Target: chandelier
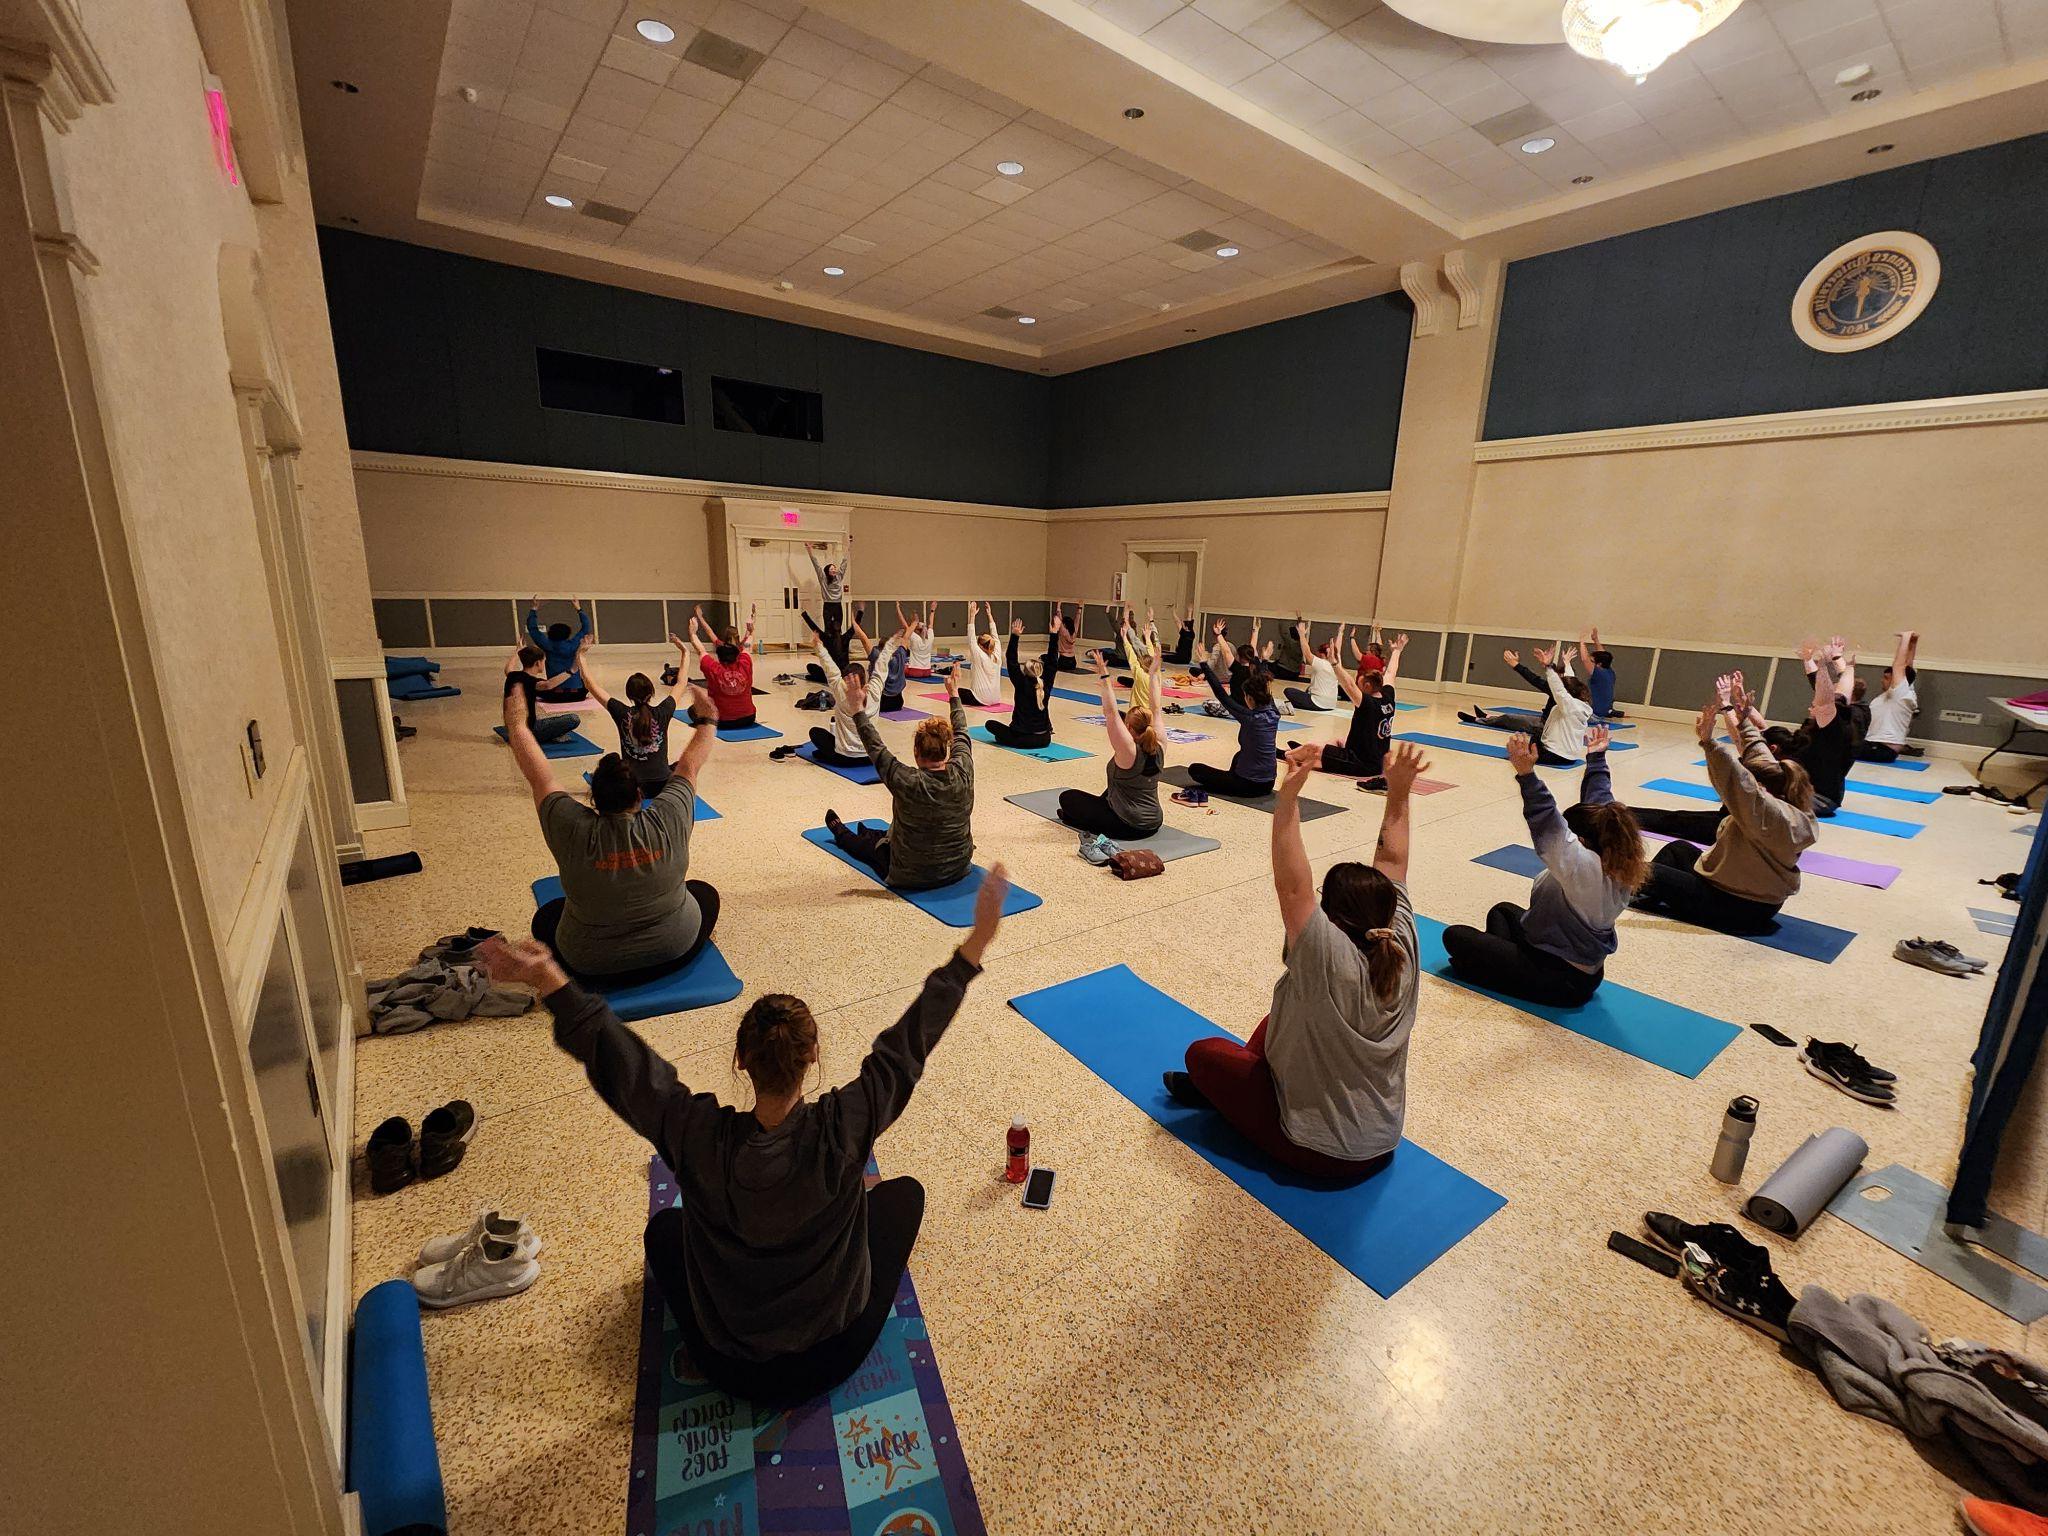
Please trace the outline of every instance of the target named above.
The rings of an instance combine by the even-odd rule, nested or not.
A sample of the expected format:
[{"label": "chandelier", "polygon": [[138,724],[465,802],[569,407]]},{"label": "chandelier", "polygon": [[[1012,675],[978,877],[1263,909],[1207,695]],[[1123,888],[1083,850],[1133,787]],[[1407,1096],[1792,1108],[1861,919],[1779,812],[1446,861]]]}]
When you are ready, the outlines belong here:
[{"label": "chandelier", "polygon": [[1566,0],[1561,18],[1567,43],[1581,55],[1612,64],[1639,82],[1678,51],[1716,27],[1736,9],[1742,0]]}]

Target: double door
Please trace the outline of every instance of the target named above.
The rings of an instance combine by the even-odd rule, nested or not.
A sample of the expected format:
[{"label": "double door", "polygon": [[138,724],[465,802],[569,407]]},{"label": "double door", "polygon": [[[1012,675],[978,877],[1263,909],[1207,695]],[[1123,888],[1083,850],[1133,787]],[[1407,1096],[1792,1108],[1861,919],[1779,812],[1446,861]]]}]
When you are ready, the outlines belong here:
[{"label": "double door", "polygon": [[[741,539],[739,550],[739,623],[751,603],[757,610],[756,641],[765,648],[807,648],[813,640],[800,615],[806,611],[822,623],[820,586],[804,540],[746,536]],[[837,546],[815,551],[820,565],[837,562],[841,549]]]}]

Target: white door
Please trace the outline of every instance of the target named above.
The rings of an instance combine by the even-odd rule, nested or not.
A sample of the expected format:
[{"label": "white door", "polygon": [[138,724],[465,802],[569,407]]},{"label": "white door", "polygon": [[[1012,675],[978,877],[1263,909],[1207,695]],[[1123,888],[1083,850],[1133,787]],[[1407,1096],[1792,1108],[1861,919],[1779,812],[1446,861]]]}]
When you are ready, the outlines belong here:
[{"label": "white door", "polygon": [[1133,604],[1141,613],[1149,605],[1155,614],[1163,636],[1172,634],[1171,607],[1177,607],[1184,616],[1190,614],[1193,579],[1193,556],[1185,551],[1137,552],[1132,557],[1132,572],[1127,582]]},{"label": "white door", "polygon": [[757,611],[756,639],[760,645],[785,649],[807,638],[796,608],[797,590],[790,576],[788,540],[742,538],[739,551],[739,611],[743,616],[751,603]]}]

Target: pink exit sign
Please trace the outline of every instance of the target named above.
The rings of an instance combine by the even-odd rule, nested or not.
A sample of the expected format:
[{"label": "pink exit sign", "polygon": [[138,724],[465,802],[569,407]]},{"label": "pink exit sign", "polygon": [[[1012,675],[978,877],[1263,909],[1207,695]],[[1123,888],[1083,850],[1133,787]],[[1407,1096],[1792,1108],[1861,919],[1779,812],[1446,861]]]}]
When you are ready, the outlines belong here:
[{"label": "pink exit sign", "polygon": [[781,512],[782,522],[787,526],[798,526],[801,522],[801,514],[798,510],[785,508]]},{"label": "pink exit sign", "polygon": [[230,185],[241,185],[232,142],[230,116],[223,89],[217,79],[209,79],[204,92],[206,106],[217,163]]}]

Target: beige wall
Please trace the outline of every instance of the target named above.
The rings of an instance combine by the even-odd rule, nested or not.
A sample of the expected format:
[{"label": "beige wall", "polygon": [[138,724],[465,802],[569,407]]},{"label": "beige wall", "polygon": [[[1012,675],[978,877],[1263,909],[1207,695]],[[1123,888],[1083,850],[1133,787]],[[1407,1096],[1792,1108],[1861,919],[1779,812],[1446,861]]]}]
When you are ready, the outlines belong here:
[{"label": "beige wall", "polygon": [[1200,603],[1207,610],[1281,615],[1293,613],[1370,617],[1375,608],[1386,514],[1380,509],[1286,510],[1263,513],[1204,511],[1198,507],[1168,514],[1096,520],[1059,517],[1051,524],[1046,574],[1049,593],[1065,598],[1101,602],[1109,596],[1113,574],[1127,568],[1126,542],[1184,540],[1203,544]]}]

